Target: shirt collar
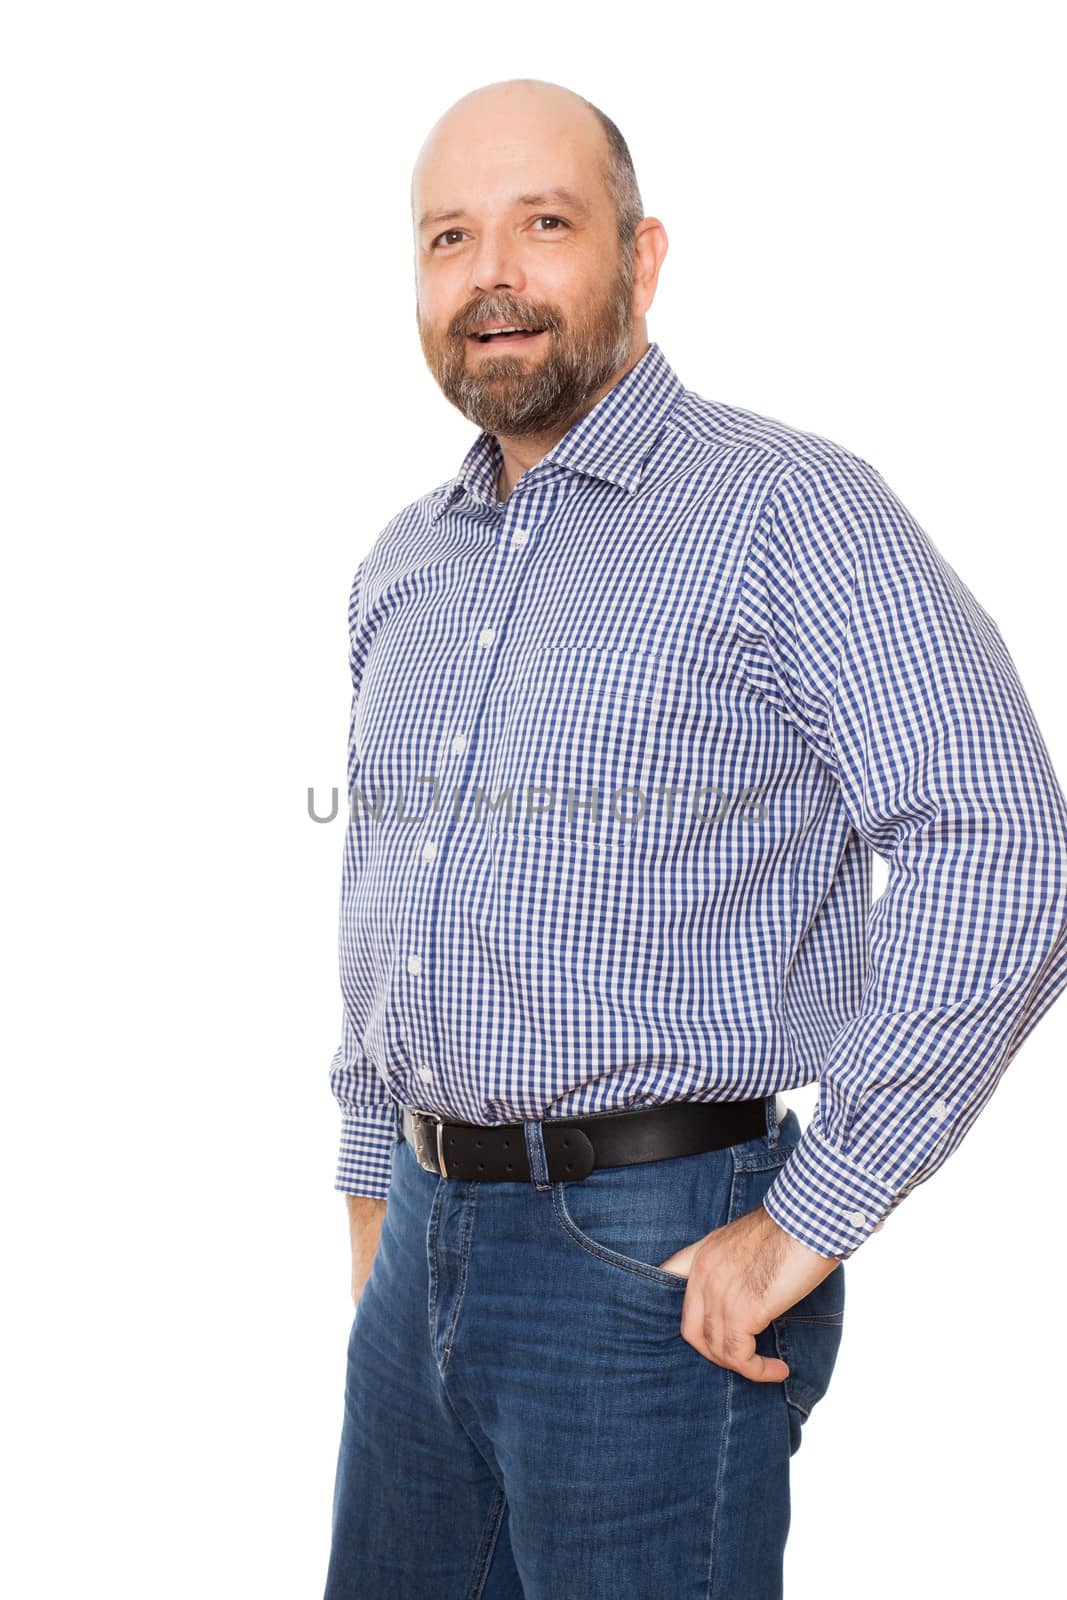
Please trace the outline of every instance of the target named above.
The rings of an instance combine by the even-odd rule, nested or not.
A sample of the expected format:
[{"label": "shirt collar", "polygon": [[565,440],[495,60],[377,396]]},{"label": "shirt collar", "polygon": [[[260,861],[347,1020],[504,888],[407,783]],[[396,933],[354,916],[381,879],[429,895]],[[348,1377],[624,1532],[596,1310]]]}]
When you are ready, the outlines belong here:
[{"label": "shirt collar", "polygon": [[[550,463],[615,484],[629,494],[637,491],[646,460],[684,386],[655,341],[637,362],[546,454],[538,464]],[[442,488],[440,500],[430,519],[432,525],[461,494],[498,509],[497,483],[503,459],[496,436],[483,430],[468,450],[455,477]]]}]

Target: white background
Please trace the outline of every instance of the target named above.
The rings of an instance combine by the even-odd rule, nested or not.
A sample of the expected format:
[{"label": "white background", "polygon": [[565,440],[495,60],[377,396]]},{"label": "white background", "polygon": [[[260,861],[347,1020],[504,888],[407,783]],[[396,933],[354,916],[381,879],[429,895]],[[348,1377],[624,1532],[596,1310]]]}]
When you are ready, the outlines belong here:
[{"label": "white background", "polygon": [[[3,1007],[3,1589],[22,1600],[99,1590],[115,1600],[317,1600],[324,1581],[350,1308],[345,1203],[332,1186],[339,1123],[326,1072],[341,1031],[335,941],[343,823],[311,823],[306,789],[344,786],[349,694],[345,605],[354,568],[392,513],[454,472],[475,431],[442,397],[423,363],[414,318],[408,175],[429,125],[469,88],[525,73],[583,92],[618,122],[632,149],[645,204],[671,239],[648,329],[689,388],[835,438],[875,464],[1002,628],[1061,778],[1067,775],[1067,711],[1063,699],[1063,307],[1061,66],[1052,7],[910,4],[491,10],[374,8],[372,37],[351,4],[58,4],[7,8],[1,42],[3,447],[6,1000]],[[836,1374],[794,1460],[789,1600],[1050,1592],[1062,1574],[1062,1183],[1066,1003],[1038,1024],[965,1144],[849,1262],[845,1337]],[[806,1122],[812,1086],[789,1099]]]}]

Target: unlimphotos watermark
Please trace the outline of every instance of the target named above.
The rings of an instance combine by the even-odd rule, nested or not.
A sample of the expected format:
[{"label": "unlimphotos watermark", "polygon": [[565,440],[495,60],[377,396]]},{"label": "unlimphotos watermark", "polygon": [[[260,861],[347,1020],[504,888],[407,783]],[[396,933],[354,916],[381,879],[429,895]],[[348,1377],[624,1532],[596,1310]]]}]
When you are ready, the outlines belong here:
[{"label": "unlimphotos watermark", "polygon": [[[638,786],[625,785],[607,795],[606,810],[614,821],[625,827],[634,827],[650,819],[669,825],[684,814],[702,826],[732,818],[751,825],[765,820],[766,806],[752,786],[733,794],[716,786],[702,786],[690,791],[680,813],[677,799],[688,791],[678,786],[660,786],[647,793]],[[434,775],[414,780],[417,785],[431,785],[430,808],[406,815],[403,788],[399,789],[391,810],[384,792],[375,792],[370,800],[359,785],[352,787],[348,808],[352,820],[363,819],[417,825],[447,810],[439,779]],[[507,786],[495,800],[477,785],[471,790],[452,790],[451,813],[455,822],[497,823],[502,810],[509,825],[514,822],[515,792]],[[521,819],[527,823],[559,813],[560,798],[555,789],[527,784],[520,792],[522,807]],[[591,799],[580,799],[574,788],[564,790],[567,826],[571,826],[580,812],[595,824],[605,819],[601,792],[594,790]],[[331,809],[327,815],[318,810],[314,786],[307,787],[308,816],[316,823],[331,823],[339,816],[339,789],[331,788]]]}]

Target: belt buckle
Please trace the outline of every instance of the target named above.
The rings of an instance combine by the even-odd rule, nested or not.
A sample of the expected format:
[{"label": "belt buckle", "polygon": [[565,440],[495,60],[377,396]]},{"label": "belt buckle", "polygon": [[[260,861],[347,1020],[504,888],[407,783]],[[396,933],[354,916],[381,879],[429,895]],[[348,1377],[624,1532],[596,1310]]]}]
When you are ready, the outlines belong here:
[{"label": "belt buckle", "polygon": [[[413,1129],[415,1137],[415,1152],[421,1168],[432,1175],[448,1176],[443,1154],[443,1117],[439,1114],[412,1110]],[[423,1118],[436,1124],[436,1150],[439,1166],[439,1171],[431,1166],[426,1158],[421,1125]]]}]

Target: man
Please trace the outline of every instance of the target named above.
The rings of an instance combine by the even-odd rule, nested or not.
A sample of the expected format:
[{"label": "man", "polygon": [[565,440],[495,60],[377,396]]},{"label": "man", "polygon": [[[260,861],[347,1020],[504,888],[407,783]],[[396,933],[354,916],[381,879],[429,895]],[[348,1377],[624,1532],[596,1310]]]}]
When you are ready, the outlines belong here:
[{"label": "man", "polygon": [[[355,1302],[326,1597],[567,1600],[604,1595],[769,1600],[781,1593],[790,1458],[832,1372],[843,1327],[843,1263],[961,1143],[1020,1044],[1067,983],[1067,805],[998,628],[870,464],[834,442],[688,391],[645,329],[668,239],[659,220],[644,215],[625,141],[603,113],[561,86],[517,79],[467,94],[431,130],[412,175],[419,335],[442,392],[481,430],[455,478],[410,504],[387,525],[356,572],[349,612],[353,693],[341,924],[343,1040],[330,1068],[343,1119],[337,1187],[349,1196]],[[803,1132],[781,1092],[818,1078],[819,1106]],[[889,883],[869,918],[872,851],[889,861]]]}]

